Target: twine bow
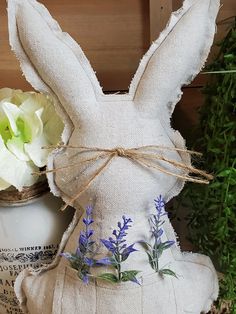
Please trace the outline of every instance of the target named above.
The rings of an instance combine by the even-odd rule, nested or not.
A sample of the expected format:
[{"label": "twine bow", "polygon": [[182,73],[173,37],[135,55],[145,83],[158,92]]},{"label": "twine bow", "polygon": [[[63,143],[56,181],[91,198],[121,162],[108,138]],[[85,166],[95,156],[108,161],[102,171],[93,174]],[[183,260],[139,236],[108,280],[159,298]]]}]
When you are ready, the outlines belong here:
[{"label": "twine bow", "polygon": [[[202,170],[197,169],[191,166],[162,156],[158,151],[174,151],[191,155],[196,155],[201,156],[201,154],[197,152],[178,148],[152,145],[126,149],[122,147],[117,147],[112,149],[108,149],[93,147],[88,147],[68,145],[58,145],[56,146],[43,147],[47,149],[52,148],[61,148],[76,149],[80,153],[88,152],[92,153],[96,153],[96,156],[89,158],[61,167],[50,170],[43,171],[36,174],[39,175],[57,172],[78,165],[78,164],[89,163],[102,159],[106,159],[104,163],[99,167],[89,179],[81,188],[76,195],[69,200],[62,209],[63,211],[68,206],[72,206],[82,193],[85,192],[98,176],[104,171],[105,171],[114,158],[119,157],[128,159],[142,166],[142,167],[157,171],[176,177],[185,181],[193,182],[203,184],[208,184],[214,177]],[[166,169],[156,163],[158,161],[162,161],[173,166],[178,169],[185,170],[188,174],[179,174]],[[192,177],[189,173],[197,175]]]}]

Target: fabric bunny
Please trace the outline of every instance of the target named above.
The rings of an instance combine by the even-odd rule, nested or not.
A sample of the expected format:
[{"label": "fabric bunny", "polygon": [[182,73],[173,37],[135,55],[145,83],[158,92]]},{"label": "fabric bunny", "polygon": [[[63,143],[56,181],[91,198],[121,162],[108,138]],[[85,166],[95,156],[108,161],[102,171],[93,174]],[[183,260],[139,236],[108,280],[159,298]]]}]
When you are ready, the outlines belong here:
[{"label": "fabric bunny", "polygon": [[[181,87],[191,81],[203,67],[213,41],[215,30],[215,20],[219,7],[219,0],[185,0],[182,8],[173,14],[167,27],[152,45],[142,60],[132,82],[128,93],[123,95],[104,95],[94,72],[80,47],[67,33],[63,33],[44,6],[33,0],[8,0],[10,43],[18,58],[25,76],[35,89],[53,96],[57,105],[57,109],[66,125],[62,138],[65,147],[57,149],[49,158],[48,169],[53,171],[47,175],[52,191],[77,209],[74,219],[62,240],[60,251],[74,252],[77,246],[78,238],[82,225],[80,217],[83,213],[81,208],[91,203],[94,207],[94,227],[97,238],[107,238],[123,214],[133,218],[134,224],[128,236],[131,243],[150,237],[149,215],[154,211],[151,205],[154,198],[161,193],[167,202],[180,192],[183,187],[185,179],[191,179],[188,173],[191,168],[189,154],[185,153],[185,142],[179,133],[171,129],[170,122],[171,115],[182,94]],[[178,275],[178,279],[169,277],[160,278],[151,268],[145,254],[134,254],[124,263],[127,268],[142,270],[141,287],[132,283],[110,284],[97,280],[86,286],[78,278],[75,270],[71,269],[66,260],[58,256],[54,263],[38,271],[26,270],[19,275],[15,285],[15,290],[20,302],[26,313],[37,314],[81,313],[90,314],[158,313],[162,314],[199,313],[210,309],[211,304],[218,296],[218,282],[214,268],[209,258],[199,254],[181,253],[177,244],[162,255],[160,263],[169,265]],[[151,149],[151,153],[158,151],[160,158],[155,163],[156,168],[149,168],[147,160],[128,158],[123,151],[132,148],[140,148],[153,145],[160,149]],[[176,239],[173,229],[167,217],[163,237],[170,240]],[[87,147],[82,154],[71,147]],[[104,163],[108,163],[98,175],[98,169],[103,167]],[[177,167],[176,164],[185,164],[186,168]],[[83,162],[91,158],[92,162]],[[167,159],[175,162],[170,164]]]}]

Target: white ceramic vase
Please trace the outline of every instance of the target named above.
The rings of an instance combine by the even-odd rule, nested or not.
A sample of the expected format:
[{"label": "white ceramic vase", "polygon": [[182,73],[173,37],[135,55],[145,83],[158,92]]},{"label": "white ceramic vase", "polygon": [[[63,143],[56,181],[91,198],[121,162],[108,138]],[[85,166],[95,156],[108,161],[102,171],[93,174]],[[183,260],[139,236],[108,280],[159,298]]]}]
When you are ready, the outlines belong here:
[{"label": "white ceramic vase", "polygon": [[65,230],[71,221],[73,216],[73,211],[71,208],[64,212],[58,211],[63,203],[60,199],[55,197],[49,192],[41,191],[41,192],[25,200],[9,201],[0,202],[0,314],[17,314],[22,312],[18,306],[17,300],[14,293],[14,282],[19,272],[27,267],[31,267],[36,268],[46,263],[50,263],[56,255],[61,238]]}]

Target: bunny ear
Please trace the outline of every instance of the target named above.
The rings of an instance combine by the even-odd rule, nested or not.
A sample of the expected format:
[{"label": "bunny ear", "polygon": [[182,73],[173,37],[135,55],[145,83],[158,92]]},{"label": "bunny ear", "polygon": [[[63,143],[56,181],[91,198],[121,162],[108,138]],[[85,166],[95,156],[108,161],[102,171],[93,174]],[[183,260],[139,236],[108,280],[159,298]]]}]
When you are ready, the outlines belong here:
[{"label": "bunny ear", "polygon": [[57,22],[51,16],[45,7],[41,4],[34,0],[8,0],[9,32],[11,46],[15,52],[21,64],[23,72],[27,79],[36,90],[50,93],[57,96],[57,97],[70,117],[73,117],[76,111],[88,110],[87,106],[91,106],[94,102],[90,100],[95,100],[96,93],[101,93],[101,88],[89,63],[78,44],[66,33],[62,32]]},{"label": "bunny ear", "polygon": [[133,93],[135,101],[140,110],[152,115],[158,115],[159,109],[166,113],[166,118],[171,115],[177,102],[180,100],[182,94],[181,89],[182,86],[190,83],[199,72],[204,65],[212,45],[215,32],[215,21],[220,5],[219,0],[185,0],[182,8],[176,12],[173,13],[166,29],[162,32],[160,36],[152,45],[147,53],[142,60],[135,76],[132,82],[130,90]]}]

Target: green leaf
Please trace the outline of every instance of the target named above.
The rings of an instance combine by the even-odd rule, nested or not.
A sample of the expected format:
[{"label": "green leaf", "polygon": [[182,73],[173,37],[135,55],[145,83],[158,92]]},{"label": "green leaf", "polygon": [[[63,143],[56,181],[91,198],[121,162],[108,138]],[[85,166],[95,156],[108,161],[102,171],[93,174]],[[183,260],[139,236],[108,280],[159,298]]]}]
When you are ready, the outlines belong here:
[{"label": "green leaf", "polygon": [[222,150],[218,148],[209,148],[209,151],[213,153],[220,154],[218,153],[222,153]]},{"label": "green leaf", "polygon": [[156,260],[155,259],[149,252],[146,252],[148,256],[149,262],[151,266],[154,270],[156,270],[155,263]]},{"label": "green leaf", "polygon": [[174,244],[172,243],[171,243],[167,241],[156,245],[154,245],[154,250],[157,251],[161,254],[162,254],[164,250],[168,249]]},{"label": "green leaf", "polygon": [[159,272],[160,275],[162,276],[167,275],[172,276],[176,278],[178,278],[175,272],[169,269],[161,269]]},{"label": "green leaf", "polygon": [[220,172],[217,176],[218,177],[226,177],[230,175],[232,171],[231,169],[227,169],[225,170]]},{"label": "green leaf", "polygon": [[146,250],[151,250],[152,248],[152,247],[148,242],[144,241],[139,241],[141,242],[137,242]]},{"label": "green leaf", "polygon": [[96,277],[112,283],[116,283],[119,282],[119,281],[116,275],[115,275],[111,273],[106,273],[102,274]]},{"label": "green leaf", "polygon": [[210,183],[209,186],[212,190],[213,189],[220,188],[222,185],[222,183],[218,182],[212,182],[214,183]]},{"label": "green leaf", "polygon": [[136,276],[139,272],[140,274],[140,271],[135,270],[131,270],[129,271],[125,271],[121,273],[121,281],[125,282],[130,281],[138,283]]},{"label": "green leaf", "polygon": [[222,70],[220,71],[210,71],[204,72],[206,71],[202,72],[200,73],[202,74],[225,74],[232,73],[236,73],[236,70]]},{"label": "green leaf", "polygon": [[224,57],[226,59],[235,60],[235,56],[236,57],[234,54],[225,54]]}]

